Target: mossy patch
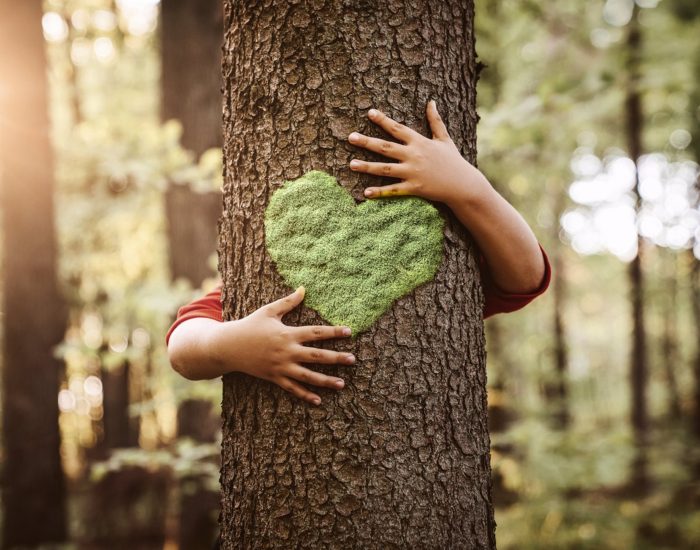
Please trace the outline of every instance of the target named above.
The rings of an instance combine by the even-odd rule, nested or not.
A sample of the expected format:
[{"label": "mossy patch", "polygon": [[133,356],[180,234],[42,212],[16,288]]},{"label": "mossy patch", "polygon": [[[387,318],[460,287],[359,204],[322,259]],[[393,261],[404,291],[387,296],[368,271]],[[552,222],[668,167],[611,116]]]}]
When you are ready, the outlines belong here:
[{"label": "mossy patch", "polygon": [[265,213],[265,231],[266,247],[280,274],[293,289],[302,285],[306,288],[305,305],[318,311],[321,316],[332,324],[350,326],[356,335],[367,329],[399,298],[424,283],[433,279],[442,260],[443,246],[443,219],[431,204],[421,198],[405,196],[363,201],[358,206],[348,192],[339,185],[334,177],[322,171],[312,170],[296,180],[288,181],[273,194]]}]

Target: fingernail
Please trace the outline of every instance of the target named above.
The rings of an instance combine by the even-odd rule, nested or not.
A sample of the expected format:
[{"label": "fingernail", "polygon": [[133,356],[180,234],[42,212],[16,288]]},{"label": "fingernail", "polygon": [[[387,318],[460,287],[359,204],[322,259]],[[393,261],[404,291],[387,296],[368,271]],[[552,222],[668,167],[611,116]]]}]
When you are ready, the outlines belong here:
[{"label": "fingernail", "polygon": [[352,141],[357,141],[359,138],[359,134],[355,132],[354,132],[349,135],[349,140]]},{"label": "fingernail", "polygon": [[356,359],[354,355],[350,354],[345,357],[345,360],[349,363],[354,363]]},{"label": "fingernail", "polygon": [[375,117],[378,113],[379,112],[375,109],[370,109],[368,113],[369,117]]},{"label": "fingernail", "polygon": [[371,189],[366,189],[364,192],[365,196],[370,197],[372,197],[375,193],[375,191]]},{"label": "fingernail", "polygon": [[345,336],[350,336],[352,332],[350,327],[344,327],[342,330],[342,334]]},{"label": "fingernail", "polygon": [[344,381],[342,380],[337,380],[335,383],[336,386],[340,388],[342,388],[344,385]]},{"label": "fingernail", "polygon": [[320,405],[321,402],[319,398],[313,398],[312,401],[315,405]]},{"label": "fingernail", "polygon": [[353,159],[350,163],[350,167],[355,168],[359,167],[360,163],[358,160]]}]

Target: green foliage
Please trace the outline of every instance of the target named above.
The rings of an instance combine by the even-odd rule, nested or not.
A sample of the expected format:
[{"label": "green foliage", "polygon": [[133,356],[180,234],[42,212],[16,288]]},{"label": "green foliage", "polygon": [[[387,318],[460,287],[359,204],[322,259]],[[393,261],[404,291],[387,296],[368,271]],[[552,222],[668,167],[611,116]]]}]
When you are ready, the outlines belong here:
[{"label": "green foliage", "polygon": [[306,286],[305,304],[316,310],[331,323],[350,326],[354,335],[367,329],[399,298],[418,286],[433,279],[442,259],[443,221],[436,209],[426,201],[415,197],[397,197],[365,201],[357,206],[347,191],[337,184],[336,179],[323,171],[313,170],[296,180],[288,181],[273,194],[265,214],[266,246],[284,280],[292,287]]}]

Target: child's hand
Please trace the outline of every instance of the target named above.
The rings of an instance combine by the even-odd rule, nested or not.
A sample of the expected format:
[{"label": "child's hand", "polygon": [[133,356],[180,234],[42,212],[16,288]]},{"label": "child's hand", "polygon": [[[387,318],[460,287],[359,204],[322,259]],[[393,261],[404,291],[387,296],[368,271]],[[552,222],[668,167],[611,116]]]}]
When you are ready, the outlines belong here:
[{"label": "child's hand", "polygon": [[303,346],[302,342],[315,341],[350,336],[350,328],[339,326],[309,326],[297,327],[285,325],[281,320],[283,316],[301,303],[304,297],[304,288],[300,287],[294,293],[260,308],[243,319],[220,324],[211,344],[214,356],[221,365],[230,365],[229,371],[239,371],[274,383],[298,397],[317,405],[321,402],[320,397],[306,389],[300,382],[341,390],[345,381],[303,367],[300,363],[342,364],[351,366],[355,361],[353,354]]},{"label": "child's hand", "polygon": [[419,133],[393,120],[383,113],[372,108],[368,113],[369,118],[402,143],[397,143],[370,137],[354,132],[349,135],[348,139],[351,143],[400,161],[396,163],[369,162],[352,159],[350,163],[351,169],[370,174],[400,178],[404,180],[399,183],[378,187],[370,187],[365,190],[365,196],[372,198],[401,195],[413,195],[444,203],[452,208],[464,202],[472,203],[492,187],[482,173],[463,158],[450,137],[433,101],[429,101],[427,108],[427,116],[433,135],[432,139],[426,138]]}]

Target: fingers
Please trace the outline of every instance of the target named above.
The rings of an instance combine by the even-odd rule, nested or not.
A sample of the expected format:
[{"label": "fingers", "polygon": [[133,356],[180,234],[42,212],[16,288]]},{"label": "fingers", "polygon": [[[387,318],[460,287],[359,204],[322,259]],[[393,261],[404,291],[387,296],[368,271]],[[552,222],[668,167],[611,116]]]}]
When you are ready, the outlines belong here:
[{"label": "fingers", "polygon": [[357,145],[369,150],[397,160],[404,160],[408,155],[406,146],[393,142],[387,141],[382,139],[365,136],[356,132],[353,132],[347,137],[351,144]]},{"label": "fingers", "polygon": [[395,121],[380,111],[371,108],[368,112],[368,117],[374,122],[384,129],[388,133],[394,137],[406,143],[410,141],[423,136],[417,132],[406,126]]},{"label": "fingers", "polygon": [[300,345],[296,345],[292,355],[294,361],[306,363],[329,364],[343,364],[347,365],[354,364],[356,359],[351,353],[345,352],[339,352]]},{"label": "fingers", "polygon": [[377,198],[407,195],[413,195],[414,193],[413,186],[407,182],[400,182],[400,183],[388,185],[380,187],[370,187],[365,189],[364,193],[367,198]]},{"label": "fingers", "polygon": [[329,326],[321,325],[319,326],[312,326],[294,327],[293,332],[300,342],[316,341],[336,338],[347,337],[351,335],[351,330],[349,327],[339,326]]},{"label": "fingers", "polygon": [[281,377],[276,383],[283,389],[301,399],[316,405],[320,405],[321,401],[320,397],[316,394],[308,390],[300,384],[291,379],[286,377]]},{"label": "fingers", "polygon": [[350,163],[350,168],[355,171],[362,172],[375,175],[391,177],[403,178],[408,175],[408,169],[404,163],[391,163],[369,162],[356,159],[352,159]]},{"label": "fingers", "polygon": [[338,389],[342,389],[344,386],[344,381],[340,378],[329,376],[298,365],[291,369],[285,374],[289,377],[304,383],[320,387]]},{"label": "fingers", "polygon": [[305,287],[301,286],[292,293],[267,305],[267,307],[272,314],[281,317],[299,305],[303,301],[305,293]]},{"label": "fingers", "polygon": [[449,133],[438,112],[435,101],[432,100],[428,102],[427,111],[427,116],[434,138],[441,139],[450,139]]}]

